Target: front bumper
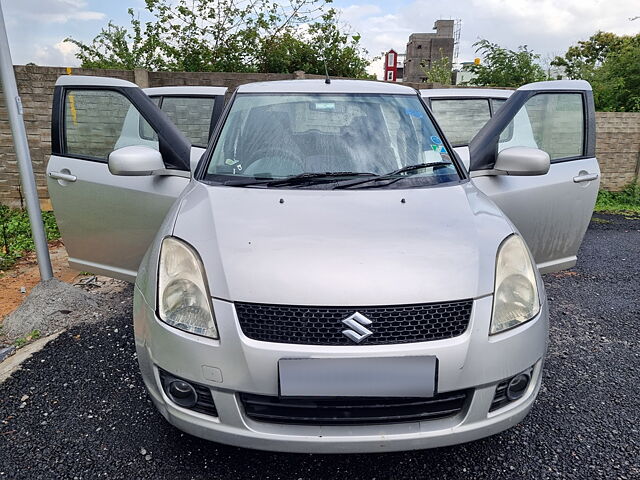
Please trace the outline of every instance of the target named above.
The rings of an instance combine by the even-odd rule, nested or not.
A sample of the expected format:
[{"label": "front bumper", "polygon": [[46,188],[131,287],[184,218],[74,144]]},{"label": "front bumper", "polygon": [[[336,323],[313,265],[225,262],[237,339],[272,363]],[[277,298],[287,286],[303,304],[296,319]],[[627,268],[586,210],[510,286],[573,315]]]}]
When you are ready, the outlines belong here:
[{"label": "front bumper", "polygon": [[[468,330],[464,334],[453,339],[398,345],[333,347],[280,344],[250,340],[242,334],[232,302],[213,300],[220,341],[199,337],[172,328],[158,320],[138,289],[136,289],[134,307],[136,348],[143,378],[156,407],[169,422],[185,432],[207,439],[227,444],[266,450],[311,453],[334,453],[392,451],[438,447],[470,441],[497,433],[519,423],[531,408],[540,387],[542,363],[547,341],[548,317],[546,302],[537,318],[517,328],[492,337],[488,335],[493,297],[489,296],[475,300]],[[343,426],[288,425],[253,421],[244,414],[238,392],[278,396],[278,359],[299,357],[378,357],[436,355],[439,363],[437,388],[440,393],[472,388],[472,394],[464,409],[455,416],[434,420],[394,424]],[[158,367],[189,381],[209,386],[218,412],[218,418],[179,407],[169,400],[160,387]],[[531,381],[523,397],[489,413],[497,383],[527,369],[534,365]]]}]

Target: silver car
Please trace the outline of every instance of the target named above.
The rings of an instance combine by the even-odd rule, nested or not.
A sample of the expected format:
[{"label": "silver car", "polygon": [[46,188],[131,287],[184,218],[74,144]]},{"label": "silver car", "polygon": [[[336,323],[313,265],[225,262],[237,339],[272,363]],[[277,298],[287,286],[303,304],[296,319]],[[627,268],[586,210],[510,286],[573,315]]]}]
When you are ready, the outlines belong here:
[{"label": "silver car", "polygon": [[[591,86],[581,81],[542,82],[517,89],[469,143],[469,164],[462,162],[417,91],[405,86],[377,82],[338,80],[306,80],[257,83],[240,86],[221,114],[206,150],[194,149],[183,133],[213,111],[198,112],[198,101],[176,110],[171,120],[142,90],[124,80],[66,75],[58,80],[54,97],[52,155],[48,165],[49,191],[73,267],[135,282],[134,317],[136,350],[144,382],[156,407],[171,424],[198,437],[249,448],[293,452],[364,452],[420,449],[460,443],[491,435],[517,424],[530,410],[540,387],[548,330],[548,307],[540,274],[573,266],[599,189]],[[518,144],[515,121],[526,117],[534,143]],[[131,142],[131,109],[136,112],[140,142]]]}]

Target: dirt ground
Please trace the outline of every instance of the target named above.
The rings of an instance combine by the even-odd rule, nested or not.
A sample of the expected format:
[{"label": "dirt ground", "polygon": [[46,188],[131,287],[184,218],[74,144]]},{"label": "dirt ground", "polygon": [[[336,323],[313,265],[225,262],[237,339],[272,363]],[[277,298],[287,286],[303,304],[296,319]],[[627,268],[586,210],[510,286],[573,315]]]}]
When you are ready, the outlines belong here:
[{"label": "dirt ground", "polygon": [[[0,323],[10,313],[21,304],[23,300],[40,280],[39,270],[36,261],[35,253],[31,252],[8,271],[0,272]],[[82,275],[69,267],[67,254],[63,244],[60,240],[49,243],[49,250],[52,262],[54,276],[61,281],[68,283],[74,283],[81,280]],[[22,287],[25,289],[23,294]]]}]

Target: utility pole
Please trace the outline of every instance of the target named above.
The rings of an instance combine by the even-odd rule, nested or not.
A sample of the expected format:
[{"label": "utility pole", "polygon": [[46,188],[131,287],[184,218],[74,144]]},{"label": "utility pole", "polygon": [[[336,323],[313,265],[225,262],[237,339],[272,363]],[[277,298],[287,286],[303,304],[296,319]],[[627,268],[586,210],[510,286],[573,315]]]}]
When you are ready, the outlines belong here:
[{"label": "utility pole", "polygon": [[13,138],[14,146],[21,179],[22,187],[35,246],[41,281],[47,281],[53,278],[53,272],[42,217],[30,154],[26,132],[24,124],[22,103],[18,93],[1,3],[0,5],[0,77]]}]

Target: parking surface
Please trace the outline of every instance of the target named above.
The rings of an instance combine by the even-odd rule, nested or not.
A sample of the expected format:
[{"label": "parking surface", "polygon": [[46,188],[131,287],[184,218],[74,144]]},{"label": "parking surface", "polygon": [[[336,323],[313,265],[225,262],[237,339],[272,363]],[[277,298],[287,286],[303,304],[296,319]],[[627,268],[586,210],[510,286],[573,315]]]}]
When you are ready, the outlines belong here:
[{"label": "parking surface", "polygon": [[168,425],[153,407],[144,390],[135,359],[130,316],[130,289],[113,301],[121,305],[103,324],[79,326],[64,333],[25,363],[22,369],[0,387],[0,478],[106,478],[327,479],[492,478],[640,478],[640,219],[598,215],[587,233],[576,269],[544,277],[551,310],[551,333],[543,387],[531,414],[517,427],[498,435],[468,444],[432,450],[397,453],[357,455],[309,455],[268,453],[224,446],[188,436]]}]

